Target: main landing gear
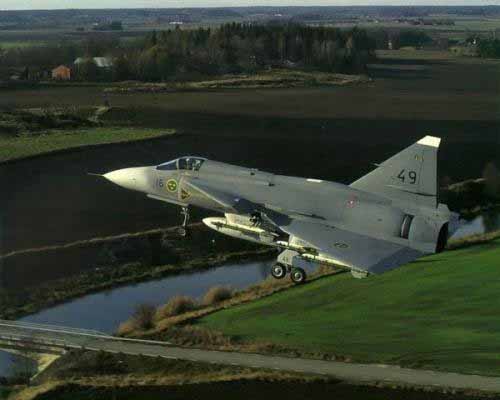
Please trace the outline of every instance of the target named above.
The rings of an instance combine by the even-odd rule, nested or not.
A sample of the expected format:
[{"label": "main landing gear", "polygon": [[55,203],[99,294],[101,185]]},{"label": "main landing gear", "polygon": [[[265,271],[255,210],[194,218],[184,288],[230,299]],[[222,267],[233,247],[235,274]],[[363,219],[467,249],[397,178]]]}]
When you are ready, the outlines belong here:
[{"label": "main landing gear", "polygon": [[300,268],[295,268],[295,267],[291,269],[290,276],[293,282],[297,284],[301,284],[305,282],[307,277],[306,278],[306,273],[304,269]]},{"label": "main landing gear", "polygon": [[301,268],[295,267],[288,267],[280,263],[277,263],[272,266],[271,271],[271,275],[276,279],[283,279],[290,272],[290,277],[293,282],[297,284],[301,284],[306,281],[307,277],[305,270]]},{"label": "main landing gear", "polygon": [[181,215],[183,216],[183,220],[182,224],[177,230],[178,234],[182,237],[184,237],[188,236],[189,232],[188,228],[188,224],[190,217],[189,208],[186,206],[181,208]]},{"label": "main landing gear", "polygon": [[287,268],[283,265],[279,263],[277,263],[273,265],[271,269],[271,275],[276,279],[282,279],[286,276],[287,272]]}]

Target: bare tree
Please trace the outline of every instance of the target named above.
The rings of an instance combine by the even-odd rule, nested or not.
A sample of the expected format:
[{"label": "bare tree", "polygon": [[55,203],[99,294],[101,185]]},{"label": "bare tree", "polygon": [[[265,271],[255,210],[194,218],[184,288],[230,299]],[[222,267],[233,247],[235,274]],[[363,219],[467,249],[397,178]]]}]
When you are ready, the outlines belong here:
[{"label": "bare tree", "polygon": [[496,197],[500,197],[500,175],[499,171],[496,166],[493,162],[489,162],[486,166],[483,171],[483,177],[485,180],[485,191],[488,196]]}]

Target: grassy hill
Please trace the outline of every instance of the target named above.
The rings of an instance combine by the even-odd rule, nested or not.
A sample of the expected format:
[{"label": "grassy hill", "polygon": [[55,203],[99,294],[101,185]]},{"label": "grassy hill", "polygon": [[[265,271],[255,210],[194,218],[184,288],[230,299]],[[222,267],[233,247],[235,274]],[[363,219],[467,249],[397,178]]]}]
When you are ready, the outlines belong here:
[{"label": "grassy hill", "polygon": [[392,272],[362,280],[353,279],[348,273],[323,279],[244,305],[217,312],[200,320],[201,325],[249,341],[262,341],[276,343],[307,352],[347,355],[354,361],[391,363],[414,367],[492,375],[500,375],[500,240],[496,239],[486,243],[424,258]]}]

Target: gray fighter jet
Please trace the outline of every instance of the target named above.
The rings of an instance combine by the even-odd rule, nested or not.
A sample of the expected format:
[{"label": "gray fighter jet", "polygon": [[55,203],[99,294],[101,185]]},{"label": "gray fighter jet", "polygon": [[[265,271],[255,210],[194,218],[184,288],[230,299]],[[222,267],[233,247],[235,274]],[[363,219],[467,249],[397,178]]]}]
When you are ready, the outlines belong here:
[{"label": "gray fighter jet", "polygon": [[370,173],[349,185],[314,179],[283,176],[192,156],[183,157],[160,165],[116,170],[103,175],[106,179],[125,188],[146,193],[148,197],[181,206],[184,219],[180,233],[185,236],[189,217],[189,206],[196,206],[224,214],[224,217],[213,217],[202,220],[208,227],[230,236],[276,247],[282,250],[271,270],[272,275],[279,280],[288,274],[296,284],[306,281],[305,265],[324,264],[349,268],[355,277],[360,278],[388,271],[424,255],[443,251],[450,233],[450,221],[457,215],[450,212],[447,206],[438,202],[437,179],[437,154],[441,138],[427,136],[379,165]]}]

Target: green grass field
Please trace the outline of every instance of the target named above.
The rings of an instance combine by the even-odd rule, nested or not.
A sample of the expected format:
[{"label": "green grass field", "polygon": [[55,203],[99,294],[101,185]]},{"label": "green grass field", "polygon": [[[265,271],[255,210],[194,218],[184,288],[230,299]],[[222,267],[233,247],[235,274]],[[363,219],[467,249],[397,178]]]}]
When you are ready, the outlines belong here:
[{"label": "green grass field", "polygon": [[421,368],[500,376],[500,278],[500,238],[487,243],[428,257],[389,273],[362,280],[353,279],[348,273],[323,279],[247,304],[215,313],[199,321],[201,325],[249,341],[271,342],[308,352],[344,355],[360,362],[382,362]]},{"label": "green grass field", "polygon": [[99,128],[81,129],[69,131],[55,131],[39,135],[0,138],[0,162],[12,159],[21,158],[49,152],[59,150],[84,146],[132,141],[153,138],[168,134],[174,134],[173,130],[164,130],[141,128],[108,128]]},{"label": "green grass field", "polygon": [[0,40],[0,49],[24,48],[31,47],[36,47],[43,46],[47,44],[47,42],[43,41],[4,41]]}]

